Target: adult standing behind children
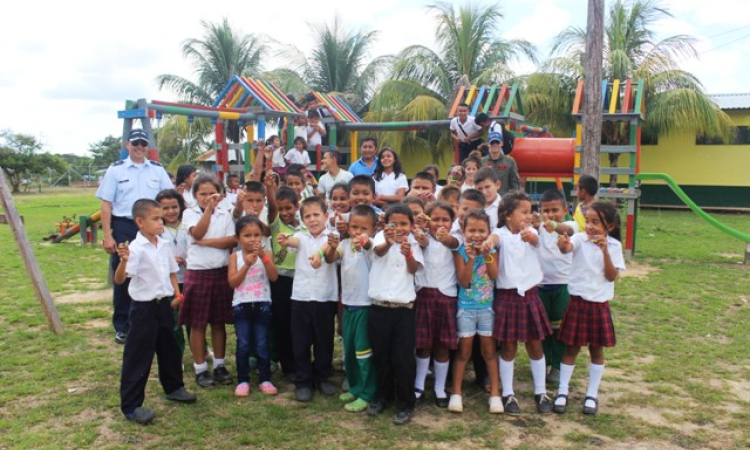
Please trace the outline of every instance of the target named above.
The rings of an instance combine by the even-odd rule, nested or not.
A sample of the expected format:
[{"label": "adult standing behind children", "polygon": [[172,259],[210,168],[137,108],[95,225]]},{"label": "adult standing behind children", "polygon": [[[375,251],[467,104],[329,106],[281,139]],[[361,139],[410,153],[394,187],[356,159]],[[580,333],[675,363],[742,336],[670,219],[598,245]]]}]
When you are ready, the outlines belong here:
[{"label": "adult standing behind children", "polygon": [[[146,159],[145,154],[149,146],[148,134],[143,129],[135,129],[130,132],[125,145],[129,153],[128,157],[112,164],[108,169],[96,193],[96,197],[101,200],[101,218],[103,234],[103,248],[110,256],[110,267],[115,271],[121,259],[116,252],[117,244],[134,241],[138,230],[132,216],[133,205],[138,200],[144,198],[153,200],[161,190],[174,187],[166,171],[159,163]],[[130,327],[128,316],[130,310],[131,298],[128,292],[129,280],[114,286],[113,300],[114,308],[112,320],[115,330],[115,341],[120,344],[124,344]]]},{"label": "adult standing behind children", "polygon": [[512,157],[503,154],[502,149],[503,138],[501,133],[491,132],[488,139],[490,144],[489,154],[482,159],[484,167],[492,168],[501,184],[498,192],[503,195],[510,190],[518,190],[520,187],[518,170],[516,162]]},{"label": "adult standing behind children", "polygon": [[373,178],[375,182],[375,199],[374,203],[381,208],[385,208],[394,203],[399,202],[405,197],[406,192],[409,188],[407,176],[403,173],[401,162],[395,150],[385,146],[380,152],[378,156],[378,160]]},{"label": "adult standing behind children", "polygon": [[354,177],[351,173],[339,167],[340,152],[334,150],[330,150],[325,152],[322,159],[322,165],[326,173],[318,180],[318,190],[321,196],[328,197],[334,185],[338,183],[347,183]]},{"label": "adult standing behind children", "polygon": [[484,128],[476,123],[474,117],[469,115],[469,106],[464,103],[460,103],[457,109],[457,116],[450,120],[450,131],[453,139],[458,142],[460,158],[459,160],[462,161],[467,158],[469,154],[472,150],[477,149],[482,142],[480,138],[484,132]]},{"label": "adult standing behind children", "polygon": [[376,138],[372,137],[365,137],[362,141],[360,148],[361,157],[355,162],[350,165],[349,171],[353,176],[362,175],[372,176],[374,173],[378,159],[376,155],[378,143]]}]

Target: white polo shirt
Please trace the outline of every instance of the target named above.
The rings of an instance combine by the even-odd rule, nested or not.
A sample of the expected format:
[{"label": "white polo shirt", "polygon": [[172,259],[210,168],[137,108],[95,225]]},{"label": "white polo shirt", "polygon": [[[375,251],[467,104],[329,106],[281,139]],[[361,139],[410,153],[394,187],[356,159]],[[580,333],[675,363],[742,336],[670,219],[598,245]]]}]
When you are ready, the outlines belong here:
[{"label": "white polo shirt", "polygon": [[[187,270],[203,270],[220,268],[228,265],[230,250],[226,249],[219,249],[210,247],[195,245],[195,240],[189,232],[188,237]],[[235,228],[231,213],[223,210],[215,209],[212,216],[206,233],[202,239],[222,238],[235,235]],[[188,231],[195,226],[196,226],[203,214],[200,208],[198,206],[184,210],[183,215],[183,222]]]},{"label": "white polo shirt", "polygon": [[147,240],[139,231],[135,240],[129,244],[130,254],[126,266],[126,274],[131,279],[128,290],[132,300],[143,302],[174,295],[174,291],[170,279],[170,274],[178,272],[178,267],[171,248],[168,242],[158,237],[156,246]]},{"label": "white polo shirt", "polygon": [[406,175],[402,173],[397,176],[394,171],[389,174],[383,173],[380,180],[373,178],[375,182],[375,195],[395,195],[398,189],[403,188],[408,191],[409,187]]},{"label": "white polo shirt", "polygon": [[354,177],[351,173],[343,169],[339,169],[339,171],[334,177],[328,172],[321,176],[318,182],[318,191],[328,197],[330,196],[330,192],[334,185],[340,182],[347,183]]},{"label": "white polo shirt", "polygon": [[[569,277],[568,286],[570,295],[577,295],[588,301],[603,303],[614,298],[614,282],[607,280],[604,274],[604,261],[602,252],[595,243],[591,242],[585,232],[574,234],[570,239],[573,246],[572,270]],[[625,270],[625,266],[621,243],[612,237],[607,237],[607,248],[614,267],[621,271]]]},{"label": "white polo shirt", "polygon": [[[414,301],[416,297],[415,282],[415,276],[407,271],[406,258],[401,253],[400,244],[394,243],[386,254],[380,258],[373,250],[372,257],[372,265],[370,273],[368,294],[370,299],[398,303],[409,303]],[[417,271],[422,270],[424,263],[422,249],[411,233],[408,237],[414,258],[420,266]],[[373,247],[385,242],[384,232],[380,231],[373,240]]]},{"label": "white polo shirt", "polygon": [[458,246],[464,244],[465,240],[458,217],[453,222],[451,228],[450,233],[452,237],[456,238],[458,242]]},{"label": "white polo shirt", "polygon": [[[502,228],[497,229],[492,233],[499,236],[500,240],[499,249],[499,271],[495,286],[499,289],[517,289],[518,294],[524,296],[526,291],[538,285],[542,280],[543,276],[538,258],[538,249],[528,243],[522,241],[520,233],[512,234],[504,225]],[[536,229],[530,228],[531,232],[538,235]]]},{"label": "white polo shirt", "polygon": [[293,147],[286,152],[285,159],[294,164],[300,164],[306,167],[310,165],[311,161],[308,153],[305,148],[301,153],[295,148]]},{"label": "white polo shirt", "polygon": [[451,297],[457,297],[457,276],[452,251],[447,247],[432,236],[428,236],[428,246],[423,249],[424,267],[419,270],[416,274],[416,280],[417,290],[423,288],[436,288],[444,295]]},{"label": "white polo shirt", "polygon": [[343,305],[352,306],[369,306],[371,302],[368,292],[369,288],[369,276],[372,264],[371,260],[372,256],[372,250],[365,250],[355,251],[352,246],[352,239],[344,239],[338,247],[341,251],[341,257],[339,262],[341,267],[341,285],[342,293],[341,297]]},{"label": "white polo shirt", "polygon": [[450,126],[450,130],[456,133],[459,138],[465,138],[478,132],[483,128],[476,124],[474,116],[467,116],[466,123],[460,123],[458,117],[451,118]]},{"label": "white polo shirt", "polygon": [[490,220],[490,229],[493,230],[497,228],[498,222],[498,211],[501,201],[501,196],[498,194],[494,201],[490,204],[485,206],[484,211],[488,216]]},{"label": "white polo shirt", "polygon": [[[174,258],[181,257],[185,261],[187,257],[188,239],[187,229],[184,225],[184,223],[180,223],[177,228],[168,227],[165,223],[164,231],[160,237],[169,243],[172,249]],[[184,275],[185,267],[178,264],[178,271],[176,275],[178,283],[184,283]]]},{"label": "white polo shirt", "polygon": [[294,233],[294,237],[298,238],[300,243],[296,255],[294,280],[291,298],[296,301],[317,302],[337,301],[339,296],[336,269],[336,264],[328,264],[323,257],[320,269],[314,269],[308,258],[319,251],[328,240],[328,233],[326,229],[318,237],[314,237],[307,231]]},{"label": "white polo shirt", "polygon": [[[554,231],[550,233],[542,225],[539,229],[539,248],[538,253],[540,264],[543,274],[543,279],[541,284],[567,284],[573,257],[572,252],[565,254],[560,251],[558,245],[558,240],[559,234]],[[569,221],[562,224],[572,227],[575,232],[579,231],[576,221]]]}]

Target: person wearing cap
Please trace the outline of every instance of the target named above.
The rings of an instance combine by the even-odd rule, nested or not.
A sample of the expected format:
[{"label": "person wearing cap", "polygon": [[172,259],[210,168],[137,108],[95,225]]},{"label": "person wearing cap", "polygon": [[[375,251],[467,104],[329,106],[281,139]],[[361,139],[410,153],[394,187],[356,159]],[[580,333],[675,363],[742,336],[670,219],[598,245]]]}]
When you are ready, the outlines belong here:
[{"label": "person wearing cap", "polygon": [[488,141],[490,142],[488,155],[482,159],[484,167],[489,167],[494,171],[501,184],[499,192],[501,196],[510,190],[518,190],[520,186],[518,168],[515,160],[511,157],[504,154],[502,150],[503,140],[502,134],[494,131],[489,133]]},{"label": "person wearing cap", "polygon": [[[135,241],[138,230],[132,216],[132,205],[139,199],[154,199],[162,189],[175,188],[165,169],[157,162],[148,160],[146,156],[149,146],[149,137],[143,129],[134,129],[129,134],[125,143],[129,156],[110,165],[99,186],[95,196],[101,200],[101,218],[104,250],[109,254],[111,267],[114,271],[120,262],[116,250],[117,244]],[[129,313],[131,301],[128,291],[129,281],[119,285],[115,284],[113,299],[114,308],[112,321],[115,331],[115,341],[123,345],[129,329]]]}]

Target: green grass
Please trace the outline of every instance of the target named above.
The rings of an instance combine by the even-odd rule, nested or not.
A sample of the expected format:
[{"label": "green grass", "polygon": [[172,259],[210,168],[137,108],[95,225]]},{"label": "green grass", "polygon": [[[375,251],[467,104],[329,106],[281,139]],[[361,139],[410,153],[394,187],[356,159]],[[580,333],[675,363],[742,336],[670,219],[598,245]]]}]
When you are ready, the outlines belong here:
[{"label": "green grass", "polygon": [[[644,211],[639,218],[637,264],[629,263],[632,272],[651,270],[644,276],[624,277],[618,281],[613,307],[619,345],[606,353],[607,367],[601,388],[599,417],[585,417],[578,412],[587,382],[587,359],[581,354],[572,384],[570,412],[563,416],[539,416],[533,413],[531,379],[524,351],[519,358],[516,390],[525,414],[518,418],[488,415],[485,396],[467,383],[464,415],[452,415],[427,403],[419,407],[413,424],[402,428],[392,426],[390,414],[375,418],[345,412],[336,398],[316,398],[304,406],[293,401],[290,385],[275,379],[282,392],[276,398],[263,398],[255,388],[248,399],[237,400],[229,387],[198,391],[188,372],[185,385],[199,394],[199,403],[186,407],[163,401],[155,370],[147,388],[147,404],[158,412],[156,423],[145,428],[124,421],[119,412],[118,380],[122,347],[115,345],[110,322],[111,304],[106,294],[83,301],[57,304],[67,331],[58,337],[48,329],[8,227],[0,225],[0,327],[4,332],[0,349],[0,449],[135,448],[254,448],[335,449],[516,448],[520,449],[607,448],[617,443],[645,445],[649,448],[746,448],[750,443],[747,350],[750,344],[745,324],[750,323],[750,268],[741,264],[744,245],[720,233],[688,212]],[[107,257],[100,248],[82,247],[76,237],[58,246],[42,242],[63,215],[90,214],[99,208],[92,190],[62,190],[50,193],[18,196],[15,202],[26,220],[26,230],[54,297],[72,299],[86,292],[106,289]],[[750,233],[750,221],[743,215],[718,215],[721,222]],[[336,363],[336,382],[341,380],[340,364]]]}]

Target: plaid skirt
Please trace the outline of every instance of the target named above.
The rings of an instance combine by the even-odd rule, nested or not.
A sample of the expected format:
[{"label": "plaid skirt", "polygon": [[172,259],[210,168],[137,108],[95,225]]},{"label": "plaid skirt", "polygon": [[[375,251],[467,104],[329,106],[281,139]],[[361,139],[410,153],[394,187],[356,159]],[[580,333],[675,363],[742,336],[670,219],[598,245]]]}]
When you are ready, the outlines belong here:
[{"label": "plaid skirt", "polygon": [[580,347],[587,346],[613,347],[617,343],[610,309],[609,302],[600,303],[587,301],[579,296],[572,295],[559,329],[558,339],[567,345]]},{"label": "plaid skirt", "polygon": [[179,324],[200,328],[204,328],[209,324],[221,325],[233,323],[233,314],[231,305],[233,296],[233,291],[228,283],[228,267],[222,267],[217,269],[195,270],[189,270],[185,271],[184,292],[184,300],[180,308],[179,319]]},{"label": "plaid skirt", "polygon": [[457,327],[456,323],[457,307],[457,298],[446,296],[437,289],[431,288],[423,288],[418,291],[415,306],[415,326],[416,330],[415,345],[416,349],[430,349],[439,346],[453,350],[457,349]]},{"label": "plaid skirt", "polygon": [[500,342],[517,341],[525,342],[533,340],[544,340],[545,337],[553,333],[548,318],[538,294],[538,288],[534,287],[526,292],[524,296],[520,296],[516,289],[496,289],[493,305],[493,309],[495,313],[495,322],[493,330],[493,337]]}]

